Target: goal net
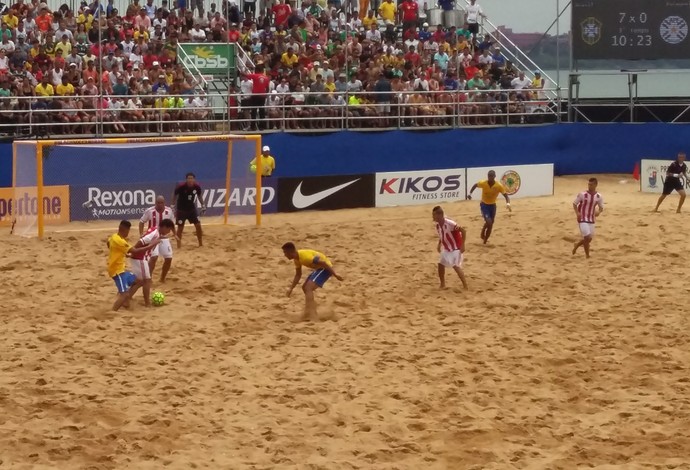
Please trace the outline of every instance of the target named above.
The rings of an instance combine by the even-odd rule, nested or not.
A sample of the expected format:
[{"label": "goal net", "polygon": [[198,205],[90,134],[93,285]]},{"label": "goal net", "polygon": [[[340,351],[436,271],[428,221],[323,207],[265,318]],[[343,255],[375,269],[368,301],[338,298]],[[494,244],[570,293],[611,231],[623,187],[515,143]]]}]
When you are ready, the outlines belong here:
[{"label": "goal net", "polygon": [[[172,198],[175,186],[185,180],[186,173],[193,173],[202,189],[201,200],[197,202],[197,207],[205,206],[204,223],[260,223],[262,213],[276,210],[276,187],[270,180],[261,181],[261,158],[256,158],[257,171],[251,171],[250,164],[261,152],[261,135],[234,136],[236,135],[163,138],[136,138],[46,141],[18,141],[13,144],[13,192],[11,222],[14,234],[42,237],[47,225],[60,225],[72,222],[92,222],[102,220],[138,220],[146,209],[154,205],[157,195],[165,196],[167,206],[174,204]],[[261,203],[257,203],[257,194],[261,194]]]}]

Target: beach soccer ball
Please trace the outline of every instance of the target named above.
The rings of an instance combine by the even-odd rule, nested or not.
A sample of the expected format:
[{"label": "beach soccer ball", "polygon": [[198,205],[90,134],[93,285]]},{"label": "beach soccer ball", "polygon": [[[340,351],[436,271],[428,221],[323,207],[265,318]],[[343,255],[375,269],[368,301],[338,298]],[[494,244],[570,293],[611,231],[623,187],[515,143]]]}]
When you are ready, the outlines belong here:
[{"label": "beach soccer ball", "polygon": [[154,306],[162,306],[164,303],[165,297],[163,293],[157,291],[152,294],[152,302]]},{"label": "beach soccer ball", "polygon": [[256,174],[257,168],[258,167],[254,164],[252,165],[250,165],[250,171],[252,174]]}]

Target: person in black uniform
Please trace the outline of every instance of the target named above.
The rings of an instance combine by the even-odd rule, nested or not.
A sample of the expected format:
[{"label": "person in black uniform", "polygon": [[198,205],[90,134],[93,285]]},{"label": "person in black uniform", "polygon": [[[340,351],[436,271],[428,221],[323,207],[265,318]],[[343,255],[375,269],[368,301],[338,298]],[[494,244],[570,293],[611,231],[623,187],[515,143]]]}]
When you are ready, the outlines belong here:
[{"label": "person in black uniform", "polygon": [[679,152],[676,160],[670,164],[667,170],[663,188],[663,193],[659,198],[656,206],[653,212],[658,212],[659,207],[665,198],[675,190],[680,196],[680,198],[676,212],[679,213],[686,197],[686,193],[684,189],[683,180],[687,179],[687,167],[685,163],[686,155],[684,152]]},{"label": "person in black uniform", "polygon": [[189,172],[186,176],[186,181],[177,185],[174,191],[173,200],[175,203],[174,208],[177,227],[177,245],[180,249],[181,243],[182,235],[186,221],[194,224],[199,246],[202,247],[202,228],[198,217],[196,205],[197,198],[201,206],[201,214],[205,213],[206,209],[202,199],[202,190],[200,186],[196,181],[194,173]]}]

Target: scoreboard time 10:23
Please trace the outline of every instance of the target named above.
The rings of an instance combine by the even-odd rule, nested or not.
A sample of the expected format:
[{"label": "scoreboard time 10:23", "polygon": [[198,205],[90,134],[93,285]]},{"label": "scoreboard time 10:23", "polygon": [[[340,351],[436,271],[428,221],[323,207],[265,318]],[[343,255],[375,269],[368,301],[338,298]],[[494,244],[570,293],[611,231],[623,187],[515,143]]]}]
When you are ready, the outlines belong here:
[{"label": "scoreboard time 10:23", "polygon": [[573,55],[575,60],[597,59],[602,60],[643,60],[690,59],[690,38],[688,38],[688,23],[690,19],[690,0],[572,0],[572,15]]}]

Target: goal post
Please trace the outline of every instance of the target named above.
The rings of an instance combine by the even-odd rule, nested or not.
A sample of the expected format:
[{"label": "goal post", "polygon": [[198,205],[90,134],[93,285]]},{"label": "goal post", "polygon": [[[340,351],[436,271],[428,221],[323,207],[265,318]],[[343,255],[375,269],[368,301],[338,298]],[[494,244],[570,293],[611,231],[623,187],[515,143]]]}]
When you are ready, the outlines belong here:
[{"label": "goal post", "polygon": [[[260,226],[263,209],[270,210],[275,204],[275,183],[261,184],[261,135],[218,135],[214,136],[187,136],[152,138],[113,138],[105,139],[16,141],[13,145],[13,191],[11,219],[14,234],[43,237],[47,226],[79,221],[138,219],[146,208],[154,205],[156,196],[163,195],[168,206],[176,183],[184,180],[187,173],[194,173],[202,188],[202,194],[198,195],[197,206],[206,205],[206,217],[217,223],[253,223]],[[256,172],[249,171],[251,161],[255,160]]]}]

